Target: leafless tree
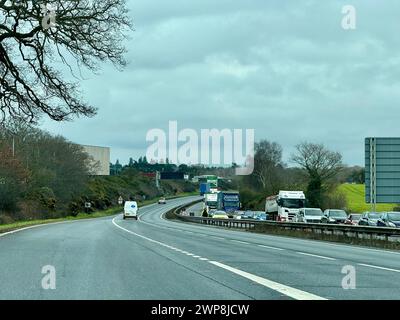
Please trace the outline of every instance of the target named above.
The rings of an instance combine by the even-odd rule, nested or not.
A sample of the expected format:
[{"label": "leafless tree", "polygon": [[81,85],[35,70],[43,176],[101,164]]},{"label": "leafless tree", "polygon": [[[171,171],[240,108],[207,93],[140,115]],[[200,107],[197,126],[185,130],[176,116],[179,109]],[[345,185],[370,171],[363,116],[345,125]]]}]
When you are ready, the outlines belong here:
[{"label": "leafless tree", "polygon": [[253,174],[261,185],[263,189],[273,193],[279,184],[278,178],[279,172],[283,165],[282,160],[282,147],[278,144],[274,142],[270,142],[266,140],[262,140],[255,145],[254,169]]},{"label": "leafless tree", "polygon": [[327,189],[329,181],[339,173],[343,167],[342,162],[342,157],[340,153],[328,150],[323,144],[317,144],[304,142],[296,146],[297,153],[292,155],[291,158],[292,162],[296,163],[307,172],[308,176],[307,198],[312,206],[321,207],[323,206],[323,194]]},{"label": "leafless tree", "polygon": [[343,167],[342,162],[342,157],[340,153],[331,151],[325,148],[324,144],[316,144],[304,142],[296,146],[297,153],[292,155],[291,160],[306,170],[310,177],[319,177],[321,181],[325,181],[335,176]]},{"label": "leafless tree", "polygon": [[123,56],[125,52],[123,42],[127,31],[131,29],[131,22],[129,18],[125,0],[47,0],[0,0],[0,123],[8,119],[21,119],[27,122],[36,122],[41,116],[46,115],[56,121],[68,120],[75,116],[94,116],[96,109],[82,100],[79,91],[79,78],[74,81],[66,80],[66,75],[59,71],[61,64],[65,64],[76,78],[75,70],[81,71],[81,66],[95,72],[99,62],[109,61],[119,68],[123,68],[126,63]]}]

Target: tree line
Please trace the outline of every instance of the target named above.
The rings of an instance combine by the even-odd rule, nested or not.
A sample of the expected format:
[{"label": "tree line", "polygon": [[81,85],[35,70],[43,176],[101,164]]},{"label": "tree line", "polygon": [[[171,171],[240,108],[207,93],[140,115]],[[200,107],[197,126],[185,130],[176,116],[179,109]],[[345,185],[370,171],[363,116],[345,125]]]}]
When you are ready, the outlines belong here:
[{"label": "tree line", "polygon": [[128,164],[124,165],[120,163],[118,158],[115,163],[110,163],[110,175],[120,175],[125,171],[130,169],[134,169],[140,172],[144,173],[167,172],[180,172],[188,175],[192,177],[194,176],[206,174],[213,174],[223,176],[229,176],[233,174],[234,164],[232,167],[228,168],[212,166],[207,166],[200,164],[195,165],[179,164],[179,165],[171,163],[167,158],[164,163],[156,163],[148,162],[146,156],[142,157],[139,157],[137,161],[132,158],[133,157],[129,158]]},{"label": "tree line", "polygon": [[83,210],[85,201],[91,201],[94,209],[104,209],[116,205],[118,197],[148,199],[165,194],[174,194],[194,191],[197,187],[191,183],[171,181],[162,183],[161,189],[157,189],[153,179],[142,175],[143,172],[167,171],[178,171],[193,176],[205,174],[214,174],[227,178],[224,182],[224,188],[240,190],[244,207],[263,210],[266,196],[275,194],[280,190],[305,190],[310,206],[321,207],[346,207],[346,202],[344,196],[335,191],[337,184],[345,182],[363,183],[365,173],[362,167],[347,167],[342,164],[342,156],[337,152],[331,151],[320,144],[300,143],[290,158],[290,165],[283,162],[282,155],[283,149],[278,143],[262,140],[255,145],[255,166],[252,175],[239,177],[234,175],[234,163],[231,168],[221,167],[208,167],[201,165],[172,164],[167,161],[163,163],[149,163],[145,156],[135,160],[131,157],[127,165],[121,165],[118,160],[113,166],[117,169],[111,177],[96,177],[91,174],[96,169],[92,160],[82,147],[67,140],[61,136],[54,136],[44,131],[26,124],[14,122],[0,126],[0,223],[21,220],[41,218],[53,218],[76,214]]},{"label": "tree line", "polygon": [[249,208],[263,210],[266,196],[277,194],[281,190],[301,190],[305,191],[307,200],[307,205],[311,207],[328,208],[341,208],[345,209],[347,205],[345,195],[337,191],[337,186],[342,183],[346,182],[351,183],[364,183],[365,175],[364,169],[360,167],[349,167],[344,165],[342,159],[342,155],[338,152],[330,150],[322,144],[303,142],[297,145],[294,152],[290,155],[289,162],[290,166],[283,161],[282,155],[283,149],[278,143],[263,140],[255,144],[254,169],[252,175],[236,178],[235,182],[237,186],[241,191],[243,205]]},{"label": "tree line", "polygon": [[[118,175],[110,176],[93,176],[97,165],[81,146],[71,142],[58,135],[52,135],[45,131],[22,122],[6,122],[0,126],[0,224],[23,220],[57,218],[72,215],[85,211],[85,203],[90,202],[92,206],[88,211],[103,210],[118,205],[118,199],[121,195],[124,200],[133,199],[139,201],[147,200],[164,195],[174,195],[184,192],[193,192],[196,188],[193,184],[183,181],[173,181],[163,182],[157,188],[154,179],[141,175],[138,168],[147,162],[142,159],[131,161],[130,165],[124,166]],[[137,163],[139,167],[131,165]]]},{"label": "tree line", "polygon": [[12,220],[24,219],[45,218],[66,215],[71,211],[70,207],[73,199],[79,197],[86,187],[87,179],[94,168],[89,157],[79,145],[70,142],[60,136],[53,136],[46,132],[28,125],[14,124],[5,124],[0,127],[0,210],[4,219],[5,213],[12,213]]}]

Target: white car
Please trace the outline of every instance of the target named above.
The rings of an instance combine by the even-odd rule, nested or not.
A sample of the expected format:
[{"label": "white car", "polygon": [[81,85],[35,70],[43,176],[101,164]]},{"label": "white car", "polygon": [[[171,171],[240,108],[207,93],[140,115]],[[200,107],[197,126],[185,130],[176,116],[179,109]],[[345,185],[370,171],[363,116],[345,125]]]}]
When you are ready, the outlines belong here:
[{"label": "white car", "polygon": [[126,201],[124,205],[124,208],[123,219],[130,218],[135,218],[137,221],[138,217],[138,206],[136,201]]},{"label": "white car", "polygon": [[167,198],[163,197],[158,200],[158,204],[166,204],[166,199]]},{"label": "white car", "polygon": [[323,211],[319,208],[301,208],[294,218],[294,222],[315,223],[321,223],[324,216]]}]

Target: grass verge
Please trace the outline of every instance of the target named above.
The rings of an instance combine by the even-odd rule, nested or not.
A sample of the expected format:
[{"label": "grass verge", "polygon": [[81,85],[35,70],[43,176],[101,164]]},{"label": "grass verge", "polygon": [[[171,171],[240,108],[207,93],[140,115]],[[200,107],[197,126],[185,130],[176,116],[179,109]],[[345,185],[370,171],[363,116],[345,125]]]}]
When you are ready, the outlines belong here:
[{"label": "grass verge", "polygon": [[106,210],[94,212],[89,214],[87,213],[80,213],[76,216],[70,216],[62,218],[50,219],[33,220],[23,221],[18,221],[10,224],[0,225],[0,234],[3,233],[35,225],[39,225],[57,222],[78,220],[98,218],[112,215],[116,214],[121,211],[121,208],[117,207],[115,208],[111,208]]},{"label": "grass verge", "polygon": [[[0,225],[0,234],[11,231],[36,225],[40,225],[58,222],[69,221],[98,218],[115,215],[122,212],[122,207],[115,207],[104,210],[89,213],[80,213],[76,216],[69,216],[62,218],[37,220],[19,221],[9,224]],[[158,198],[154,199],[138,202],[140,206],[144,206],[152,204],[157,202]],[[190,196],[196,195],[199,193],[183,193],[176,196],[171,197],[167,197],[167,199],[171,199]]]}]

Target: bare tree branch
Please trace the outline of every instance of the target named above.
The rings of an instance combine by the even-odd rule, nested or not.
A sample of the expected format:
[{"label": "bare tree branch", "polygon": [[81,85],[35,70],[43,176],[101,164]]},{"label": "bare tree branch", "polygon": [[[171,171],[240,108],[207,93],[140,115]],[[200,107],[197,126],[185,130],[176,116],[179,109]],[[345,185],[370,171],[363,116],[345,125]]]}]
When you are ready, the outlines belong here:
[{"label": "bare tree branch", "polygon": [[[67,61],[75,60],[79,67],[83,66],[93,71],[97,69],[99,62],[111,61],[118,69],[122,69],[126,64],[124,57],[125,50],[123,43],[127,31],[131,29],[131,22],[129,18],[125,0],[104,0],[100,1],[86,0],[51,0],[47,1],[37,0],[14,1],[0,0],[0,124],[7,119],[21,119],[27,122],[36,122],[41,116],[46,115],[52,119],[58,121],[68,120],[75,116],[93,116],[97,110],[83,101],[79,93],[79,83],[65,80],[65,75],[57,70],[56,63],[61,60],[72,71],[72,67]],[[56,24],[55,28],[45,28],[43,22],[48,13],[43,11],[43,7],[47,4],[55,8]]]},{"label": "bare tree branch", "polygon": [[291,160],[306,170],[310,177],[319,177],[321,181],[325,181],[335,176],[343,167],[342,162],[342,157],[340,153],[331,151],[325,148],[323,144],[318,144],[308,143],[304,142],[296,146],[297,152],[296,154],[292,155]]}]

